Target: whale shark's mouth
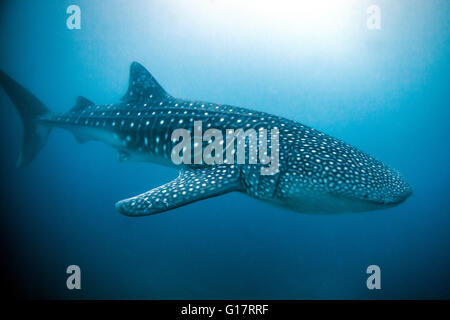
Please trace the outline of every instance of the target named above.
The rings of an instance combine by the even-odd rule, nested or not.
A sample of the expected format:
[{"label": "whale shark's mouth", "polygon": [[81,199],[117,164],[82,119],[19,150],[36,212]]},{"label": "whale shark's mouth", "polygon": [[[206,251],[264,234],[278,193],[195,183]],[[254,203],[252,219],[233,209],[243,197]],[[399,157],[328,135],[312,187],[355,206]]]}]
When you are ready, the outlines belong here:
[{"label": "whale shark's mouth", "polygon": [[325,214],[348,213],[353,213],[364,212],[387,209],[398,205],[406,200],[411,193],[405,194],[402,198],[387,200],[364,199],[357,197],[339,195],[328,193],[321,193],[319,194],[309,194],[296,198],[284,199],[278,202],[278,205],[289,208],[289,209],[300,213],[313,214]]},{"label": "whale shark's mouth", "polygon": [[400,204],[405,201],[408,197],[412,195],[412,189],[410,185],[404,180],[397,177],[397,182],[392,184],[390,187],[386,187],[384,192],[371,196],[369,194],[365,194],[361,200],[366,201],[372,202],[377,205],[391,207]]}]

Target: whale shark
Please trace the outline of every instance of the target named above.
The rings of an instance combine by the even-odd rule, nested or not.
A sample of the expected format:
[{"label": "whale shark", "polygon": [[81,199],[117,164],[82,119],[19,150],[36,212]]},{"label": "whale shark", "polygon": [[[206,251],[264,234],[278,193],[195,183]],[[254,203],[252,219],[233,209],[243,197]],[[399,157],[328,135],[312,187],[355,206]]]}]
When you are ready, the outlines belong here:
[{"label": "whale shark", "polygon": [[[359,212],[383,209],[400,204],[412,194],[412,188],[399,172],[371,156],[340,140],[298,122],[264,112],[222,104],[176,98],[166,92],[153,76],[140,63],[132,62],[130,69],[128,90],[119,103],[98,105],[81,96],[76,99],[75,106],[65,113],[51,112],[40,100],[1,70],[0,83],[17,109],[22,120],[24,129],[22,150],[17,163],[18,168],[25,166],[33,160],[44,145],[51,130],[56,127],[66,129],[73,133],[77,141],[82,142],[97,140],[105,143],[118,150],[120,161],[145,161],[176,168],[180,173],[174,180],[143,193],[117,202],[115,206],[123,214],[134,217],[161,213],[200,200],[232,192],[240,192],[259,200],[300,213],[325,214]],[[224,131],[228,129],[277,129],[279,142],[277,147],[278,157],[278,170],[273,174],[267,175],[261,174],[261,164],[240,163],[190,164],[174,164],[171,158],[171,152],[176,143],[172,138],[173,131],[182,128],[191,130],[195,121],[201,121],[206,127]]]}]

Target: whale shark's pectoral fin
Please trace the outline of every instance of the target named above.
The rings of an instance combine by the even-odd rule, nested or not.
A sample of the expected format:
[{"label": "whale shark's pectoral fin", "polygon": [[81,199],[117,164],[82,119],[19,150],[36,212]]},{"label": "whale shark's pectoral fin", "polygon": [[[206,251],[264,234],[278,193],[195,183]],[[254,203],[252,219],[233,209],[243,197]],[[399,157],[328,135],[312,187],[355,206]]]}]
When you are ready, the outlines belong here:
[{"label": "whale shark's pectoral fin", "polygon": [[232,166],[212,166],[204,168],[182,170],[179,175],[175,180],[144,193],[134,197],[117,202],[115,207],[123,214],[129,216],[140,216],[156,214],[200,200],[220,195],[232,191],[239,191],[241,188],[239,170]]}]

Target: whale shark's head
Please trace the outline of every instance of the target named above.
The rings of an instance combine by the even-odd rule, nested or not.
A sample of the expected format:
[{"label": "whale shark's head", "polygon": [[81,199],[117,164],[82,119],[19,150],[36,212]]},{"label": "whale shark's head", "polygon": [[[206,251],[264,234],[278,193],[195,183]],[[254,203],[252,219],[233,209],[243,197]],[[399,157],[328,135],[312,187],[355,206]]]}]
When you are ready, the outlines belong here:
[{"label": "whale shark's head", "polygon": [[349,145],[337,140],[330,141],[323,139],[326,143],[316,140],[316,146],[310,144],[302,145],[300,152],[280,179],[279,188],[279,204],[299,212],[310,213],[337,213],[369,211],[387,208],[400,204],[412,194],[412,188],[400,173],[379,161]]},{"label": "whale shark's head", "polygon": [[300,178],[291,172],[283,177],[280,182],[281,194],[282,195],[280,205],[285,206],[295,211],[305,213],[322,213],[326,214],[337,213],[345,213],[371,211],[389,208],[398,205],[407,199],[412,193],[412,188],[399,172],[384,166],[384,168],[361,169],[358,173],[352,173],[361,176],[357,179],[344,178],[350,176],[350,172],[341,171],[341,173],[336,172],[323,178],[307,180]]}]

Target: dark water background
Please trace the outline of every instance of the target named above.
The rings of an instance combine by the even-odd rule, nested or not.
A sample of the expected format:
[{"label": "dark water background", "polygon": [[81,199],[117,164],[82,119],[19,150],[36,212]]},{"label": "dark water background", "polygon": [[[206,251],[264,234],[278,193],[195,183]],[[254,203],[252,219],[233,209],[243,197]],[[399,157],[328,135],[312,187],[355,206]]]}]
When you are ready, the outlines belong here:
[{"label": "dark water background", "polygon": [[[54,129],[47,144],[32,164],[23,169],[15,169],[23,132],[19,116],[4,92],[0,89],[1,227],[3,282],[17,295],[33,298],[203,298],[305,299],[338,298],[450,298],[450,197],[449,193],[450,161],[450,81],[450,1],[353,1],[307,7],[284,1],[251,2],[197,1],[2,1],[0,9],[0,67],[35,94],[54,111],[66,111],[73,105],[77,95],[83,95],[97,103],[116,103],[127,89],[129,64],[135,60],[144,64],[167,90],[175,96],[248,107],[297,120],[354,145],[401,171],[413,186],[414,196],[398,207],[369,213],[317,216],[292,213],[234,193],[198,202],[163,214],[135,219],[120,215],[113,206],[116,201],[148,190],[175,178],[177,171],[149,163],[118,163],[116,151],[98,142],[78,144],[69,132]],[[374,263],[382,267],[382,290],[369,291],[366,287],[366,267]],[[66,266],[78,264],[82,271],[82,291],[66,290]],[[71,4],[79,5],[82,12],[82,30],[66,29],[66,7]],[[381,30],[367,30],[365,10],[372,3],[381,7]]]}]

